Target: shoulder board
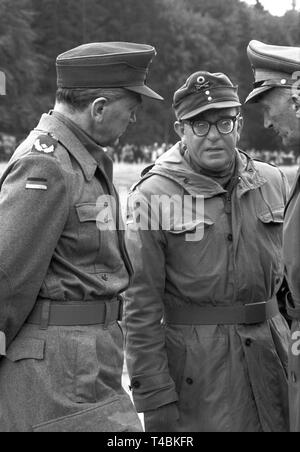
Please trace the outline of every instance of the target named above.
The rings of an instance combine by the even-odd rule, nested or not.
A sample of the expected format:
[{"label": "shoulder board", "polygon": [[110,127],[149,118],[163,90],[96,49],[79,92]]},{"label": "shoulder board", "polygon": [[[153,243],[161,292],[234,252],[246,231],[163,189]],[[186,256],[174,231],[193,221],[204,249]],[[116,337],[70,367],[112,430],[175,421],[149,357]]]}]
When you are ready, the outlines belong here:
[{"label": "shoulder board", "polygon": [[39,135],[36,139],[32,147],[31,152],[36,154],[38,153],[53,154],[58,144],[58,140],[51,134],[49,133],[46,133]]}]

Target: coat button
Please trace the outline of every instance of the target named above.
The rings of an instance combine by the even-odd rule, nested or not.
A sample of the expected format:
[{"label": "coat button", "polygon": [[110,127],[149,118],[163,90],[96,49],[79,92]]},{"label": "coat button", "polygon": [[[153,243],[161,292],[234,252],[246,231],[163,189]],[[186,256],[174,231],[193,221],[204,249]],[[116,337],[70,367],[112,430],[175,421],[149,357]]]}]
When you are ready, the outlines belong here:
[{"label": "coat button", "polygon": [[140,388],[141,385],[139,381],[134,381],[131,386],[132,386],[132,388],[136,389]]},{"label": "coat button", "polygon": [[232,242],[233,240],[233,236],[230,232],[230,235],[229,233],[227,237],[228,241]]},{"label": "coat button", "polygon": [[193,379],[192,378],[188,378],[187,377],[186,382],[188,385],[192,385],[193,383]]},{"label": "coat button", "polygon": [[108,277],[105,273],[104,275],[103,273],[102,278],[104,281],[108,281]]},{"label": "coat button", "polygon": [[252,343],[252,340],[249,338],[248,337],[245,341],[245,345],[248,347],[250,347]]},{"label": "coat button", "polygon": [[294,382],[294,385],[297,381],[296,373],[295,372],[291,372],[291,380],[293,384]]}]

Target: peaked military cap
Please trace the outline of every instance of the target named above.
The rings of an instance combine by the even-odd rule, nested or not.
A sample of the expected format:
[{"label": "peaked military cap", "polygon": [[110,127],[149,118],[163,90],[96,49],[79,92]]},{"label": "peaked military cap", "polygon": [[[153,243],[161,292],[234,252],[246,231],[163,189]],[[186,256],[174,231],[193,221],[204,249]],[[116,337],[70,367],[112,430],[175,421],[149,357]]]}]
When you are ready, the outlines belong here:
[{"label": "peaked military cap", "polygon": [[254,89],[248,96],[245,102],[256,102],[262,94],[275,87],[292,87],[297,79],[295,72],[300,71],[300,47],[290,47],[270,45],[254,40],[249,43],[247,50],[247,53],[255,76]]},{"label": "peaked military cap", "polygon": [[233,85],[229,78],[225,74],[219,73],[211,73],[203,71],[198,71],[189,76],[184,85],[179,88],[174,94],[173,101],[173,106],[176,116],[179,120],[183,120],[191,118],[207,110],[236,107],[242,106],[241,105],[238,95],[238,87]]},{"label": "peaked military cap", "polygon": [[146,85],[146,79],[151,61],[156,54],[155,48],[149,45],[123,42],[106,42],[100,43],[96,42],[82,45],[59,55],[56,60],[57,76],[57,86],[63,88],[125,88],[151,98],[162,100],[163,98]]}]

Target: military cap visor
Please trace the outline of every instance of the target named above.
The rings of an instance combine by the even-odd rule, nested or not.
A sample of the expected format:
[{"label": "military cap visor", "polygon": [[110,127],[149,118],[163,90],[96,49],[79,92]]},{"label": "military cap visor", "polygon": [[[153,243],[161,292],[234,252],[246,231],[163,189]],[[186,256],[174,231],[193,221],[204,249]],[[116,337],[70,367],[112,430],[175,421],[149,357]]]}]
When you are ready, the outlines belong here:
[{"label": "military cap visor", "polygon": [[145,85],[143,86],[124,86],[125,89],[135,92],[144,96],[159,100],[164,100],[163,97],[147,86]]},{"label": "military cap visor", "polygon": [[62,88],[124,88],[155,99],[162,100],[162,97],[146,85],[146,79],[151,61],[156,54],[154,47],[148,45],[131,43],[115,42],[109,42],[107,43],[94,43],[86,44],[70,50],[58,56],[56,61],[57,73],[57,87]]},{"label": "military cap visor", "polygon": [[239,107],[241,106],[241,103],[237,102],[226,101],[224,102],[214,102],[204,106],[198,108],[182,116],[180,119],[183,120],[189,119],[194,117],[198,115],[203,112],[213,109],[221,109]]},{"label": "military cap visor", "polygon": [[263,87],[256,88],[249,94],[245,101],[245,105],[247,103],[252,103],[259,102],[259,99],[260,101],[262,95],[268,91],[274,88],[274,86],[261,86]]},{"label": "military cap visor", "polygon": [[248,96],[245,103],[257,102],[267,91],[277,87],[291,88],[296,80],[293,76],[295,72],[300,71],[300,48],[268,45],[254,40],[249,43],[247,50],[248,57],[253,69],[255,78],[254,89]]}]

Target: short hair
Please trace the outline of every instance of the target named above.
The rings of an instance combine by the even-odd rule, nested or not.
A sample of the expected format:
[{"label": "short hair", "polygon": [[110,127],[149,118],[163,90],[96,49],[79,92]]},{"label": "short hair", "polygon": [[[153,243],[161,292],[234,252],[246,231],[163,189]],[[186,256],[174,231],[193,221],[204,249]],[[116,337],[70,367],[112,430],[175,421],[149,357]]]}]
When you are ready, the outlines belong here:
[{"label": "short hair", "polygon": [[124,88],[115,88],[111,89],[101,88],[58,88],[56,95],[56,101],[59,103],[63,103],[69,106],[74,110],[78,110],[82,111],[86,109],[90,103],[100,97],[104,97],[110,102],[118,100],[125,97],[135,97],[138,102],[141,102],[141,95],[135,92],[128,90]]}]

